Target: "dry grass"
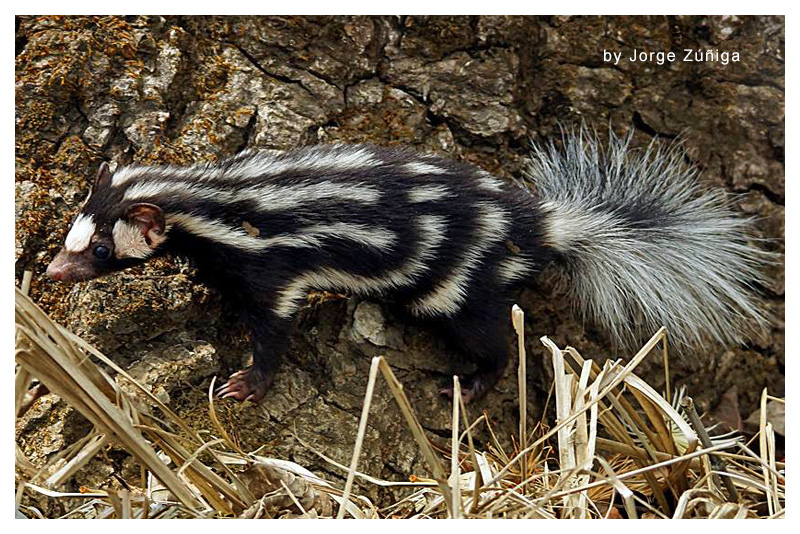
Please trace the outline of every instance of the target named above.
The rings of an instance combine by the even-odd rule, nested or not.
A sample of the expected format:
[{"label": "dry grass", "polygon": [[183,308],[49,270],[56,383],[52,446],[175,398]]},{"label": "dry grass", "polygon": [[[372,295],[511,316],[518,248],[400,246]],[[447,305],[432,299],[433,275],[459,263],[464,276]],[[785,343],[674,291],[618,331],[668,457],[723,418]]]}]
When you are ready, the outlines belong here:
[{"label": "dry grass", "polygon": [[[738,440],[709,441],[700,421],[691,417],[690,399],[682,398],[687,418],[634,373],[639,363],[658,352],[666,359],[667,334],[663,328],[628,362],[615,361],[599,366],[570,347],[562,350],[545,337],[540,340],[550,353],[555,376],[553,391],[558,424],[550,428],[543,420],[533,426],[526,411],[525,368],[522,311],[515,307],[511,317],[519,337],[520,428],[514,451],[505,451],[496,439],[483,450],[477,449],[472,435],[480,424],[492,431],[485,416],[469,421],[456,377],[452,413],[452,436],[449,452],[440,451],[429,442],[397,378],[383,356],[373,359],[350,467],[325,459],[347,475],[343,489],[296,464],[239,450],[217,419],[209,389],[209,415],[217,428],[216,436],[199,436],[190,426],[93,347],[51,320],[26,295],[27,280],[16,292],[16,350],[15,413],[24,413],[43,389],[29,389],[33,377],[93,422],[94,431],[59,454],[39,470],[16,447],[17,509],[30,518],[42,515],[35,509],[20,504],[25,491],[82,505],[73,506],[67,517],[311,517],[556,518],[645,517],[678,518],[783,517],[785,502],[785,465],[775,459],[775,435],[766,416],[767,391],[763,395],[758,454]],[[413,477],[403,483],[383,481],[358,472],[358,462],[375,389],[381,377],[392,393],[429,468],[429,478]],[[58,488],[111,442],[133,455],[142,467],[141,487],[116,492],[89,488],[79,493],[58,492]],[[363,484],[412,487],[415,491],[403,499],[379,508],[364,497],[353,494],[355,478]],[[149,411],[133,401],[95,361],[101,362],[134,385],[156,408]]]}]

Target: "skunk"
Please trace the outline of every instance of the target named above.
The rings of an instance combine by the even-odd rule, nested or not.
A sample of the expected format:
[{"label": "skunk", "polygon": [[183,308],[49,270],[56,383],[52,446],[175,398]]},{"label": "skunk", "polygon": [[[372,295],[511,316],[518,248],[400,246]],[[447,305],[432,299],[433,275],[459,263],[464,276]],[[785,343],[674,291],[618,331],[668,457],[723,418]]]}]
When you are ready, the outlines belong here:
[{"label": "skunk", "polygon": [[583,319],[596,324],[621,343],[635,343],[665,324],[677,345],[697,346],[709,340],[738,344],[768,323],[754,290],[769,254],[751,245],[750,220],[737,216],[723,191],[702,189],[678,145],[663,149],[655,141],[642,151],[630,148],[631,137],[611,136],[605,148],[595,136],[582,130],[564,134],[561,150],[553,144],[533,147],[522,184],[501,180],[475,166],[406,149],[360,145],[312,146],[280,153],[248,150],[217,163],[188,166],[128,166],[112,172],[106,163],[101,164],[93,188],[46,274],[57,281],[78,282],[115,272],[166,252],[187,256],[242,311],[252,335],[253,365],[234,374],[217,392],[220,396],[257,402],[265,396],[287,345],[293,319],[311,289],[391,299],[417,318],[436,323],[478,367],[463,381],[466,398],[479,397],[498,380],[506,364],[510,308],[520,289],[548,264],[555,264],[569,281],[570,298]]}]

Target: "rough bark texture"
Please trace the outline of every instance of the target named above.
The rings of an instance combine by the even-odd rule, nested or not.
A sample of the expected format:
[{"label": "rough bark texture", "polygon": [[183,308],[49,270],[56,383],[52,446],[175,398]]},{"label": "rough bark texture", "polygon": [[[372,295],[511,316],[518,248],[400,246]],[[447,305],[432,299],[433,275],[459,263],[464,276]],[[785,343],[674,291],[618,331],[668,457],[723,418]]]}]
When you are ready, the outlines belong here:
[{"label": "rough bark texture", "polygon": [[[560,125],[586,124],[599,130],[635,131],[634,144],[683,135],[690,159],[702,169],[703,181],[736,191],[742,212],[759,217],[757,228],[769,250],[784,252],[784,19],[780,17],[457,17],[106,17],[23,17],[16,20],[16,274],[33,269],[32,295],[52,315],[140,377],[194,425],[209,429],[205,398],[212,376],[225,377],[248,357],[246,333],[218,294],[193,282],[190,266],[180,259],[166,259],[104,279],[65,287],[44,279],[44,269],[57,250],[101,160],[112,158],[120,162],[184,163],[220,158],[246,147],[277,149],[337,141],[411,145],[471,162],[506,179],[519,176],[529,140],[557,138]],[[449,436],[449,407],[436,390],[448,380],[456,357],[429,331],[399,322],[382,305],[316,294],[302,312],[287,360],[261,407],[221,404],[221,419],[249,451],[263,445],[265,455],[288,458],[330,477],[342,475],[312,452],[313,448],[347,465],[351,453],[371,356],[387,355],[431,436]],[[701,407],[709,408],[734,384],[744,416],[752,411],[764,386],[774,395],[784,394],[783,262],[771,266],[763,295],[776,317],[771,337],[744,347],[714,348],[671,363],[675,379],[686,385]],[[538,337],[547,334],[559,344],[574,344],[587,358],[608,355],[608,339],[575,321],[546,274],[519,298],[527,314],[528,351],[531,358],[529,414],[541,415],[550,381]],[[359,470],[396,481],[429,473],[385,386],[379,386]],[[36,462],[88,431],[86,422],[53,396],[46,396],[17,426],[18,443]],[[499,385],[470,410],[486,410],[502,442],[517,430],[516,374],[511,367]],[[683,49],[739,52],[739,62],[683,62]],[[633,50],[677,52],[678,60],[662,65],[627,61]],[[116,484],[107,467],[76,476],[75,485]],[[655,358],[642,371],[656,389],[663,387],[663,374]],[[137,481],[138,473],[122,455],[114,465],[118,475]],[[618,66],[603,61],[603,49],[624,54]]]}]

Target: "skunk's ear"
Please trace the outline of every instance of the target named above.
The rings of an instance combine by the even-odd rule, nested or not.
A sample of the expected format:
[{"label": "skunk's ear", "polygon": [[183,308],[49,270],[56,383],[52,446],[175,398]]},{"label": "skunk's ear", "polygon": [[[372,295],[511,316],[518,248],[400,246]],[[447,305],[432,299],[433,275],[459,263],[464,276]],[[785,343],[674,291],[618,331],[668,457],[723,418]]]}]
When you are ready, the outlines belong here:
[{"label": "skunk's ear", "polygon": [[163,242],[165,238],[165,218],[163,212],[160,207],[147,203],[138,203],[131,206],[128,210],[126,216],[127,221],[139,228],[147,243],[153,249]]},{"label": "skunk's ear", "polygon": [[94,184],[94,190],[105,188],[111,184],[112,174],[108,163],[104,161],[100,166],[97,173]]}]

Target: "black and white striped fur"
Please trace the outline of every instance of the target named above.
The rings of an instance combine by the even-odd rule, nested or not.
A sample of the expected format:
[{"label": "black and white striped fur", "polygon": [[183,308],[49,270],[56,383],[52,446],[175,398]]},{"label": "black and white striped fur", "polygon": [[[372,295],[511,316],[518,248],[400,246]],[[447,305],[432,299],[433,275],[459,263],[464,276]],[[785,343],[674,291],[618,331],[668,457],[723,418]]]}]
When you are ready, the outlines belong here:
[{"label": "black and white striped fur", "polygon": [[258,402],[264,396],[287,344],[293,318],[311,289],[394,299],[415,316],[437,322],[478,365],[478,372],[465,379],[468,396],[480,395],[497,380],[506,364],[509,310],[520,287],[551,261],[560,261],[574,281],[574,294],[585,315],[625,340],[649,333],[665,323],[680,341],[695,341],[710,335],[732,342],[730,324],[764,322],[747,285],[758,276],[759,255],[746,245],[745,222],[735,217],[717,192],[697,195],[693,174],[673,152],[626,158],[627,142],[612,138],[609,154],[601,155],[595,141],[582,134],[568,138],[565,155],[536,148],[528,168],[538,196],[467,164],[402,149],[357,145],[316,146],[280,153],[246,151],[220,163],[187,167],[125,167],[112,173],[103,165],[91,194],[67,237],[65,248],[47,270],[53,278],[72,282],[112,272],[166,251],[191,257],[205,278],[214,282],[242,308],[252,333],[254,365],[234,375],[219,392],[222,396]]}]

